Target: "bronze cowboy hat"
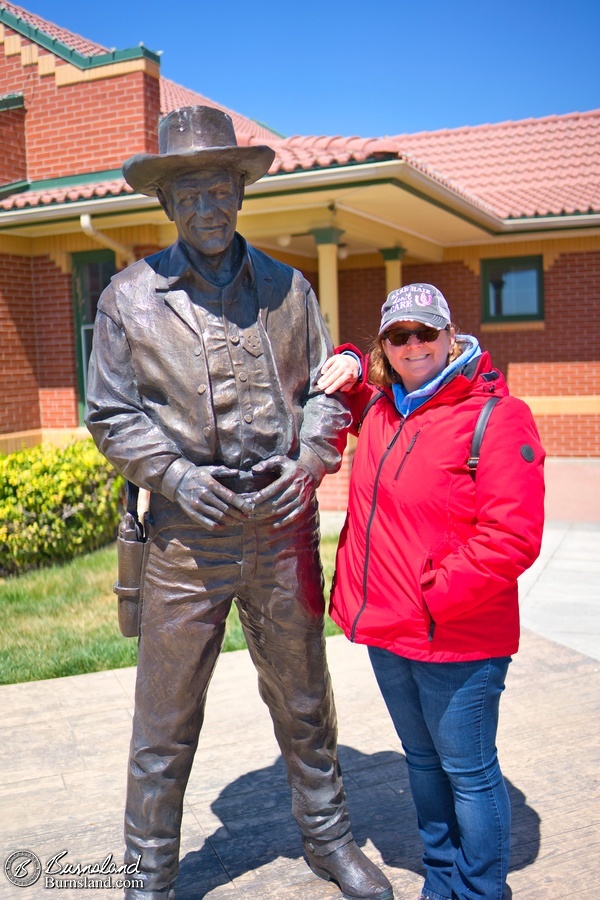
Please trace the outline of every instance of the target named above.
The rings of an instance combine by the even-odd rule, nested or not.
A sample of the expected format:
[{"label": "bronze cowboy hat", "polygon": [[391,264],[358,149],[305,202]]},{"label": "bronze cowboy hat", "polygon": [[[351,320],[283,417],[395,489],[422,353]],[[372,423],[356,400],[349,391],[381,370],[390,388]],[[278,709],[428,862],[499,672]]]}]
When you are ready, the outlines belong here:
[{"label": "bronze cowboy hat", "polygon": [[175,109],[160,121],[158,130],[159,154],[136,154],[123,163],[123,174],[126,180],[135,191],[154,197],[162,181],[168,176],[205,168],[232,169],[244,174],[246,184],[254,183],[267,172],[275,156],[275,151],[267,146],[238,147],[232,120],[230,116],[218,108],[206,106],[189,106]]}]

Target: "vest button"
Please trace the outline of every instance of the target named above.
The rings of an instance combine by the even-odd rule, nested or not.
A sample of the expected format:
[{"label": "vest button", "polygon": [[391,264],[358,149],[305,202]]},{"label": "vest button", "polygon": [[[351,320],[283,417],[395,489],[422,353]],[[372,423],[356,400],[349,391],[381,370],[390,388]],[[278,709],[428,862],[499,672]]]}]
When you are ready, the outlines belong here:
[{"label": "vest button", "polygon": [[207,385],[205,384],[201,384],[200,386],[199,384],[197,391],[200,395],[205,393],[207,389]]},{"label": "vest button", "polygon": [[243,371],[239,373],[239,377],[238,375],[240,381],[245,382],[247,381],[248,377],[247,373],[244,371]]},{"label": "vest button", "polygon": [[250,414],[245,414],[244,417],[244,421],[249,424],[250,423],[252,422],[253,418],[254,417]]},{"label": "vest button", "polygon": [[198,357],[202,354],[202,351],[200,347],[196,347],[194,350],[194,354],[197,358]]}]

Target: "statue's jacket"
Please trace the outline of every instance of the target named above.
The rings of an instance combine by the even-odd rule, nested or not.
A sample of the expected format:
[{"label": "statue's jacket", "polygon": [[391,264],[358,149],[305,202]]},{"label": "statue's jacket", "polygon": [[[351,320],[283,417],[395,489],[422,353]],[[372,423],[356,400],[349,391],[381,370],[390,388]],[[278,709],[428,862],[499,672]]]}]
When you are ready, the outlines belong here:
[{"label": "statue's jacket", "polygon": [[[127,479],[147,490],[158,492],[173,500],[179,482],[190,466],[216,463],[217,437],[209,371],[199,317],[180,277],[182,251],[178,243],[115,274],[99,300],[88,379],[86,423],[99,449]],[[316,386],[322,365],[333,349],[313,290],[300,272],[247,245],[258,301],[258,316],[271,351],[282,433],[283,454],[299,461],[320,482],[324,474],[338,470],[350,416],[340,395],[326,396]]]}]

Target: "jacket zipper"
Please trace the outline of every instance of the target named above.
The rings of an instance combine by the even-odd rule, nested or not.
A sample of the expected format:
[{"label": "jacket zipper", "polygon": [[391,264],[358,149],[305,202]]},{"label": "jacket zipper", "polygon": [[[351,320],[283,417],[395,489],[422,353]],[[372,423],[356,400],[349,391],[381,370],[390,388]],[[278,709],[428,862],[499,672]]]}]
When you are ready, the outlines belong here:
[{"label": "jacket zipper", "polygon": [[[402,419],[398,429],[389,443],[377,469],[373,494],[373,499],[366,531],[366,542],[365,561],[363,579],[363,599],[360,609],[356,615],[351,629],[350,640],[354,642],[358,622],[367,605],[367,588],[370,548],[370,533],[377,504],[377,495],[380,476],[383,465],[401,432],[406,420]],[[401,461],[394,477],[394,481],[397,480],[407,460],[408,455],[412,450],[420,432],[420,429],[413,436],[402,460]],[[430,620],[430,626],[428,632],[428,642],[433,640],[436,624],[429,612]],[[429,398],[419,409],[420,410],[433,399]],[[495,391],[495,385],[491,387],[491,391]]]},{"label": "jacket zipper", "polygon": [[419,429],[413,436],[398,467],[393,480],[396,481],[398,478],[407,460],[408,456],[412,450],[417,439],[420,433]]},{"label": "jacket zipper", "polygon": [[363,580],[363,601],[353,623],[351,631],[350,640],[354,642],[358,622],[367,604],[367,587],[370,549],[370,533],[377,506],[377,498],[380,476],[383,466],[401,432],[405,422],[404,418],[388,445],[380,461],[375,478],[372,503],[367,526],[365,542],[366,547]]}]

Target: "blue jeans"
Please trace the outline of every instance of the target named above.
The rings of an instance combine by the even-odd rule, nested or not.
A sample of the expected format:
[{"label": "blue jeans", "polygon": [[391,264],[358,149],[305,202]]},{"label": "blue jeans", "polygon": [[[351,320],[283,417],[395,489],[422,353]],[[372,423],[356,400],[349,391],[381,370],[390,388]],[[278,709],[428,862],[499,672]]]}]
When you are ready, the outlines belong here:
[{"label": "blue jeans", "polygon": [[495,744],[500,701],[510,657],[455,663],[434,663],[413,661],[379,648],[369,647],[369,655],[382,694],[405,751],[412,794],[417,812],[419,830],[423,841],[426,875],[422,896],[428,900],[475,900],[502,900],[508,869],[510,842],[510,803],[505,783],[499,766]]}]

